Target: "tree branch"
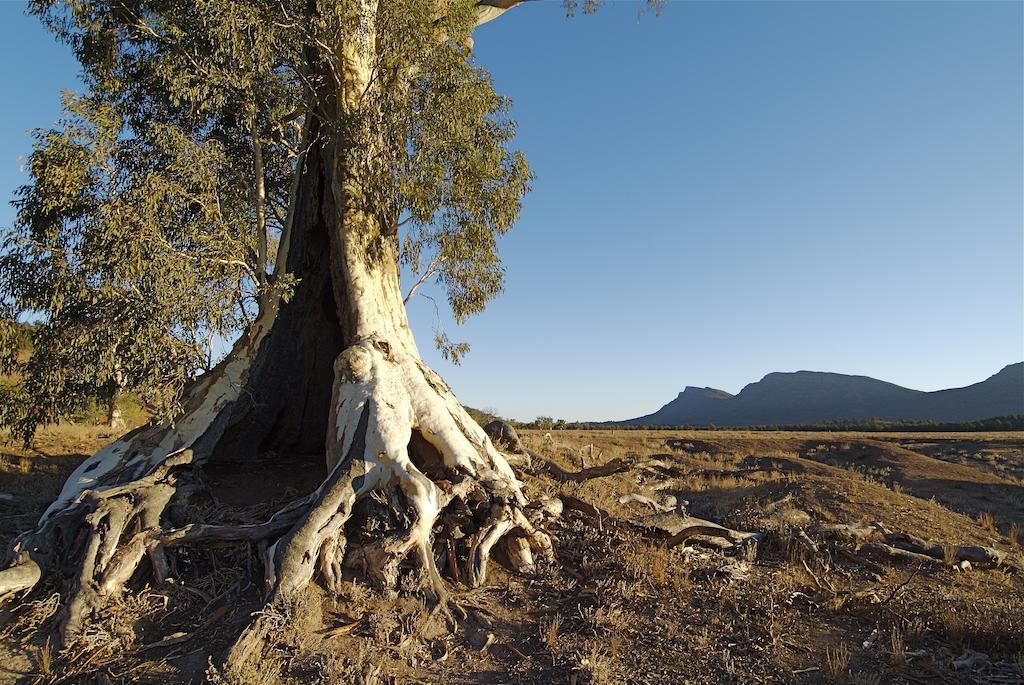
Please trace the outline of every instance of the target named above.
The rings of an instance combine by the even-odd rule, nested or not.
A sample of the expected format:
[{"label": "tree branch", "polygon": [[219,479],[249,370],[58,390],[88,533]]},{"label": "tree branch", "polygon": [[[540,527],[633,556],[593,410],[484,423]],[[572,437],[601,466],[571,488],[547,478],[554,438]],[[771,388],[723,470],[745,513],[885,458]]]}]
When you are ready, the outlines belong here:
[{"label": "tree branch", "polygon": [[419,288],[433,277],[439,270],[441,262],[441,256],[436,256],[431,262],[423,273],[410,289],[404,299],[402,304],[407,304],[415,292]]},{"label": "tree branch", "polygon": [[253,159],[255,183],[255,204],[257,220],[257,265],[256,270],[257,286],[262,293],[267,284],[266,267],[268,256],[268,239],[266,229],[266,198],[264,165],[262,151],[262,145],[259,139],[255,112],[251,119],[251,134],[253,149]]}]

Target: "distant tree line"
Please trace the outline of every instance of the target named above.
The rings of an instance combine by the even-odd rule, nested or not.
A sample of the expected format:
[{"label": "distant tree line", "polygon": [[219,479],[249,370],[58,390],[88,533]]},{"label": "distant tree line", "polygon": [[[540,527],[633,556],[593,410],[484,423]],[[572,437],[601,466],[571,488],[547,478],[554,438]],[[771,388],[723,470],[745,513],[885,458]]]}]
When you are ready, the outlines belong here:
[{"label": "distant tree line", "polygon": [[1009,415],[971,421],[951,422],[940,422],[929,420],[887,420],[879,418],[848,420],[836,420],[817,423],[780,425],[776,424],[749,426],[683,425],[674,426],[654,425],[624,425],[612,423],[573,422],[547,417],[537,417],[533,422],[520,422],[512,420],[507,421],[518,428],[545,430],[709,430],[790,431],[823,432],[909,432],[913,431],[932,432],[974,432],[1019,431],[1024,430],[1024,415]]}]

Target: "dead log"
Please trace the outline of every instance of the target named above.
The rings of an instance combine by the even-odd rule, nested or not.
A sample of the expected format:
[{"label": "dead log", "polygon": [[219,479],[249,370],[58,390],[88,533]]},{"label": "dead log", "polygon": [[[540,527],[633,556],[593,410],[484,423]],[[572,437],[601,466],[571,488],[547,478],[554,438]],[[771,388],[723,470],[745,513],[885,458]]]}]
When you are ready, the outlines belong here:
[{"label": "dead log", "polygon": [[[630,529],[644,536],[657,538],[669,549],[692,539],[705,542],[725,552],[731,552],[747,560],[752,560],[756,557],[757,547],[764,537],[763,533],[755,533],[733,530],[710,521],[676,513],[655,514],[630,521],[623,521],[613,516],[608,512],[588,502],[572,496],[563,494],[559,496],[566,508],[578,512],[595,521],[599,527],[620,528]],[[728,544],[718,544],[718,540],[724,540]]]},{"label": "dead log", "polygon": [[552,461],[544,458],[540,455],[531,452],[531,457],[537,460],[560,482],[580,482],[625,472],[631,468],[632,464],[619,458],[615,458],[603,465],[587,468],[574,472],[567,471]]},{"label": "dead log", "polygon": [[883,558],[887,560],[914,563],[934,567],[943,565],[943,561],[930,556],[894,547],[884,543],[876,542],[865,542],[856,548],[857,552],[876,558]]},{"label": "dead log", "polygon": [[[895,547],[941,560],[946,560],[947,546],[939,543],[930,542],[906,533],[890,533],[885,536],[885,542]],[[998,566],[1005,563],[1005,555],[997,549],[981,546],[952,546],[949,551],[953,559],[957,561],[965,561],[985,566]]]},{"label": "dead log", "polygon": [[[764,537],[763,533],[754,533],[730,529],[713,522],[677,512],[656,514],[633,520],[634,525],[659,531],[668,536],[664,543],[667,547],[672,548],[690,540],[699,541],[703,544],[709,544],[725,552],[735,553],[739,556],[751,560],[756,557],[757,547]],[[719,540],[724,540],[726,544],[718,544]]]}]

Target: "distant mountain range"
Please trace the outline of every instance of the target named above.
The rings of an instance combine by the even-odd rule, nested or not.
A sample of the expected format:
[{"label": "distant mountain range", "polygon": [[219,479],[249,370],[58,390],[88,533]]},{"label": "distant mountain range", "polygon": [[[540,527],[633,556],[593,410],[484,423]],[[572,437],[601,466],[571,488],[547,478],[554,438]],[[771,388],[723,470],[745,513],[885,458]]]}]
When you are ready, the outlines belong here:
[{"label": "distant mountain range", "polygon": [[1024,414],[1024,362],[1007,366],[986,380],[966,387],[929,392],[913,390],[869,377],[807,371],[769,374],[759,381],[745,386],[737,395],[711,388],[686,387],[676,398],[652,414],[614,423],[622,425],[704,426],[806,425],[838,420],[862,420],[871,419],[949,422],[972,421],[995,417]]}]

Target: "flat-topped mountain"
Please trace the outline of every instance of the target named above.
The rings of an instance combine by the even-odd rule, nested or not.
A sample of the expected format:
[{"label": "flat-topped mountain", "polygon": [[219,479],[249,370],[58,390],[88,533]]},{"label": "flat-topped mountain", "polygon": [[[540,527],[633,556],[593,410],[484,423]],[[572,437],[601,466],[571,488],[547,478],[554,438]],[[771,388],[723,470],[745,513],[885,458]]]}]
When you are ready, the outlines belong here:
[{"label": "flat-topped mountain", "polygon": [[870,377],[808,371],[770,373],[759,381],[747,385],[735,396],[721,390],[688,386],[673,400],[652,414],[615,423],[623,425],[713,425],[722,426],[815,424],[836,420],[880,419],[893,421],[908,420],[946,422],[971,421],[1000,416],[1024,414],[1024,361],[1006,367],[986,380],[966,387],[927,392],[909,389]]}]

